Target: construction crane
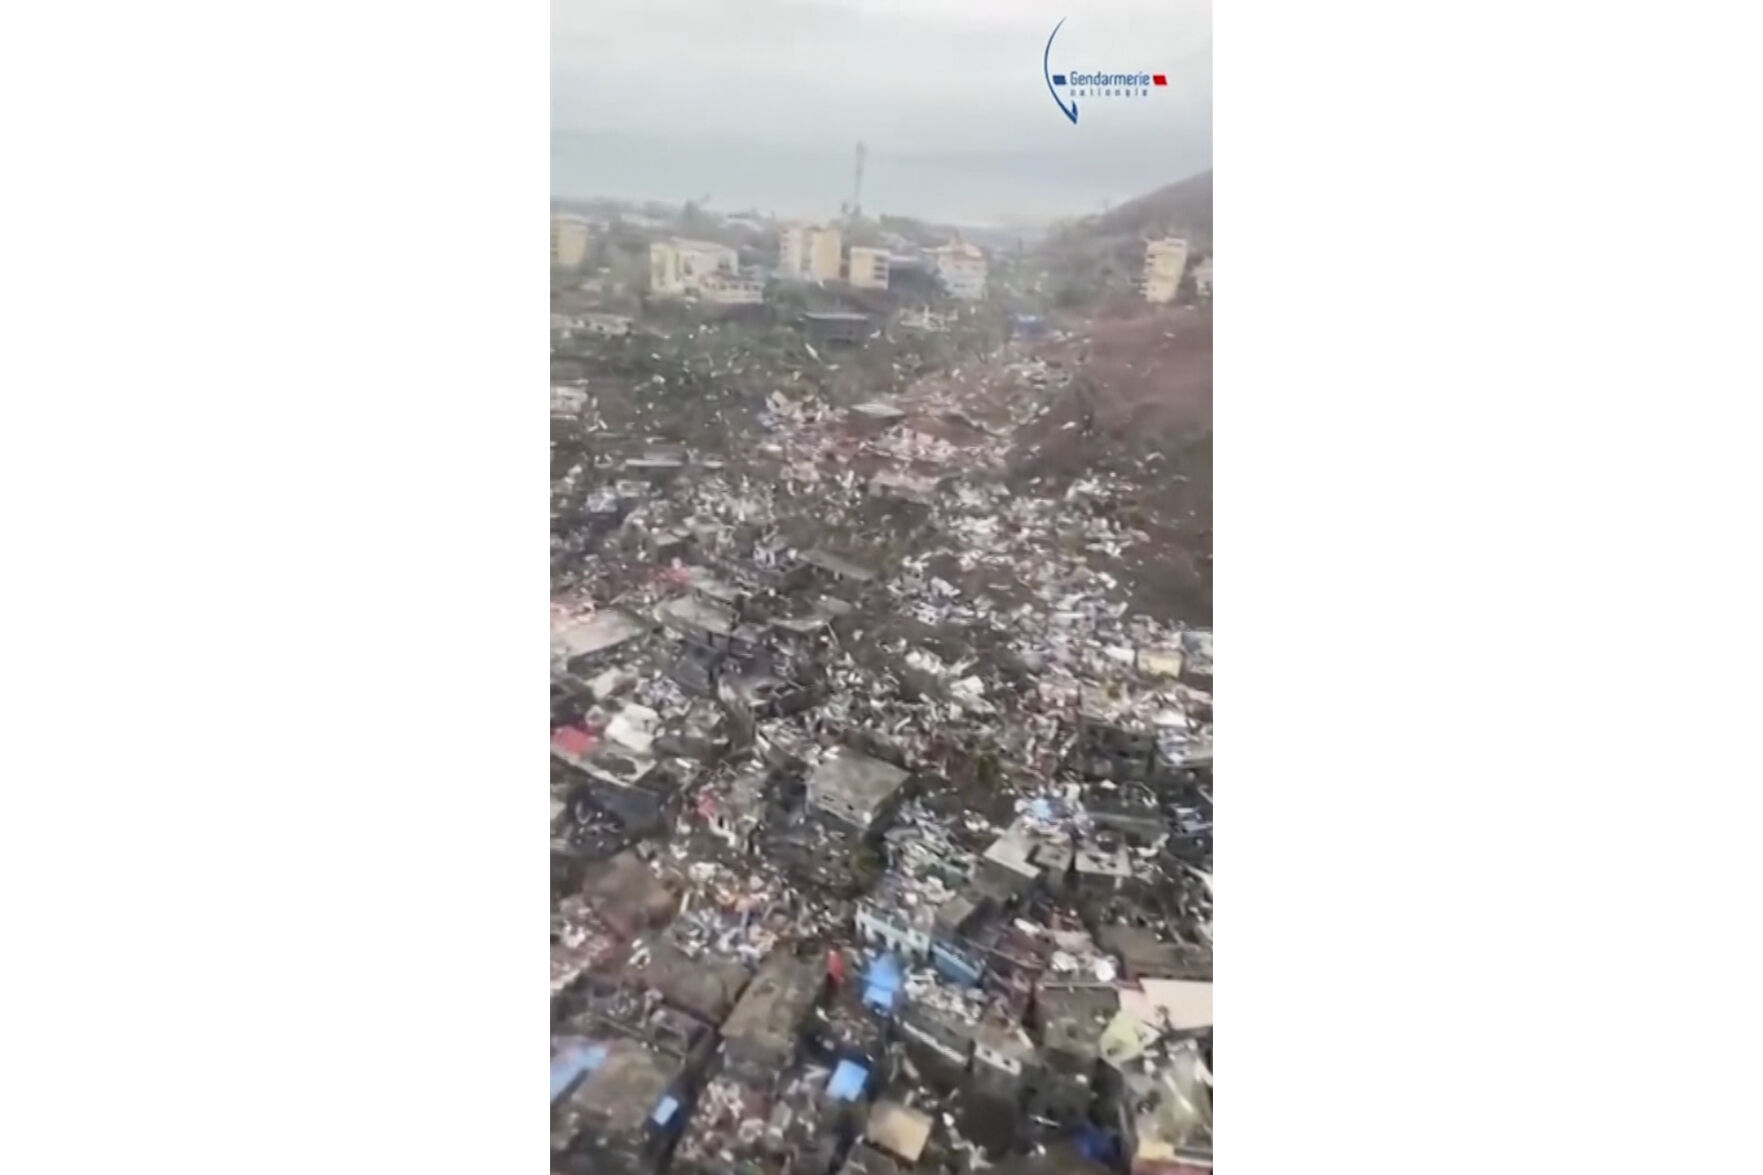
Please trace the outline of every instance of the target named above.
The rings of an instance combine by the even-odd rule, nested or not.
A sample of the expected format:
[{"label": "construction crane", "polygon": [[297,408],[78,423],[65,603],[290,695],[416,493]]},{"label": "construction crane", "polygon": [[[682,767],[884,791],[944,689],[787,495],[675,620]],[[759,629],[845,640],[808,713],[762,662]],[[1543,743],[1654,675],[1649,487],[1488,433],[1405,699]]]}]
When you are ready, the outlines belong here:
[{"label": "construction crane", "polygon": [[850,214],[853,221],[857,220],[861,214],[861,192],[864,168],[867,151],[866,146],[861,140],[856,143],[853,194],[850,209]]}]

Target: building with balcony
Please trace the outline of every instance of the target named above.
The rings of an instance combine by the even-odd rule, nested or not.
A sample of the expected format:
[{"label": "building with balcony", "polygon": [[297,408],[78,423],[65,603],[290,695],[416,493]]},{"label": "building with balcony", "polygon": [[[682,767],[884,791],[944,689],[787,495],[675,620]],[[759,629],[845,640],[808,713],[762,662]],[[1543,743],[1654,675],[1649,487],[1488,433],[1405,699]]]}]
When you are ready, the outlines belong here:
[{"label": "building with balcony", "polygon": [[985,297],[988,269],[985,255],[978,247],[966,242],[956,241],[932,251],[932,256],[936,277],[943,288],[950,296],[959,300],[977,301]]},{"label": "building with balcony", "polygon": [[1175,300],[1186,265],[1190,244],[1183,238],[1170,237],[1147,242],[1141,288],[1147,302],[1154,304],[1167,304]]},{"label": "building with balcony", "polygon": [[779,276],[795,280],[815,282],[837,281],[841,275],[842,237],[838,228],[802,223],[787,226],[780,231]]},{"label": "building with balcony", "polygon": [[551,221],[551,263],[554,268],[570,270],[579,269],[585,261],[591,240],[588,222],[583,218],[566,214],[553,214]]},{"label": "building with balcony", "polygon": [[848,281],[853,286],[866,289],[887,289],[889,284],[890,264],[888,250],[854,245],[849,249],[848,268]]},{"label": "building with balcony", "polygon": [[711,242],[675,239],[653,242],[650,247],[650,294],[659,297],[679,297],[701,293],[705,280],[714,276],[717,280],[737,278],[738,272],[738,254],[733,248]]}]

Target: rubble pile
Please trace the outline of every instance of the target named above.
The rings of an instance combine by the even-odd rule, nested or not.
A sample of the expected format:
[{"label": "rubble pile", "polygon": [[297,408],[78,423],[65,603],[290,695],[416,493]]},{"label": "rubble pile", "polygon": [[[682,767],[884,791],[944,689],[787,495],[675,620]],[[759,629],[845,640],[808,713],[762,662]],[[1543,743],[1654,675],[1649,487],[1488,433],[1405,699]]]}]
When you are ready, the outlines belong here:
[{"label": "rubble pile", "polygon": [[602,339],[605,356],[554,398],[552,698],[554,1153],[559,1170],[606,1172],[966,1171],[1057,1152],[1132,1171],[1210,1164],[1211,632],[1136,605],[1130,557],[1153,536],[1118,505],[1137,492],[1128,471],[1102,468],[1039,493],[1020,484],[1021,438],[1069,386],[1072,372],[1021,346],[909,380],[893,365],[727,328]]}]

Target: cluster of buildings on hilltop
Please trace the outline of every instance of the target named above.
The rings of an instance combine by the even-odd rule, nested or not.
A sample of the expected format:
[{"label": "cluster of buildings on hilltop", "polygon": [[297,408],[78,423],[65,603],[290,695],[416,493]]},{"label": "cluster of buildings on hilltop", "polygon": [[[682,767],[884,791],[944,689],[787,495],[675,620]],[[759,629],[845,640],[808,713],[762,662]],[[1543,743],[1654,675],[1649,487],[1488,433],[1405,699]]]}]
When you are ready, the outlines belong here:
[{"label": "cluster of buildings on hilltop", "polygon": [[[956,239],[933,249],[918,249],[903,238],[888,238],[886,245],[847,245],[839,226],[804,222],[785,225],[779,231],[779,263],[773,272],[741,266],[736,248],[715,242],[673,236],[651,241],[647,287],[651,296],[666,299],[693,299],[725,306],[762,304],[767,279],[820,284],[843,282],[861,290],[889,290],[896,276],[908,270],[928,276],[953,299],[977,302],[986,296],[989,265],[985,253],[972,243]],[[596,228],[608,227],[575,214],[553,213],[551,228],[551,261],[554,269],[581,270],[590,254]]]},{"label": "cluster of buildings on hilltop", "polygon": [[[1189,272],[1190,244],[1184,237],[1167,237],[1148,241],[1145,247],[1145,258],[1140,287],[1147,302],[1154,304],[1167,304],[1175,301],[1185,273]],[[1212,259],[1207,257],[1193,266],[1191,270],[1196,293],[1203,298],[1210,298],[1212,279]]]},{"label": "cluster of buildings on hilltop", "polygon": [[851,245],[845,250],[838,227],[798,222],[781,229],[778,274],[783,279],[820,283],[842,280],[859,289],[888,290],[892,272],[897,268],[916,268],[931,272],[951,298],[974,301],[984,298],[988,265],[984,253],[972,244],[957,240],[930,250],[916,251],[902,241],[893,247]]}]

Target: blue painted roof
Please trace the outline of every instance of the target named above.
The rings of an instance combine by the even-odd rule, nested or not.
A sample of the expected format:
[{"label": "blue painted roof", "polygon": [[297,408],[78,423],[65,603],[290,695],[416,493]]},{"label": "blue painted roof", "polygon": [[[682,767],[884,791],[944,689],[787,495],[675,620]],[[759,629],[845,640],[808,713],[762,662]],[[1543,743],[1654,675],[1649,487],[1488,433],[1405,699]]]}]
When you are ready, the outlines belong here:
[{"label": "blue painted roof", "polygon": [[598,1068],[605,1061],[608,1051],[606,1045],[581,1041],[565,1047],[551,1061],[551,1101],[554,1103],[568,1092],[582,1076]]},{"label": "blue painted roof", "polygon": [[867,1083],[869,1069],[850,1060],[841,1060],[834,1072],[828,1086],[828,1093],[835,1099],[841,1101],[851,1101],[860,1097]]},{"label": "blue painted roof", "polygon": [[890,954],[882,954],[872,961],[864,975],[865,986],[863,1000],[865,1004],[874,1008],[891,1010],[898,1000],[904,981],[900,963]]},{"label": "blue painted roof", "polygon": [[680,1109],[680,1102],[672,1095],[664,1096],[651,1116],[651,1121],[658,1126],[666,1126]]},{"label": "blue painted roof", "polygon": [[893,955],[885,953],[878,956],[866,970],[864,978],[866,984],[873,986],[880,986],[896,990],[903,985],[903,973],[899,962]]}]

